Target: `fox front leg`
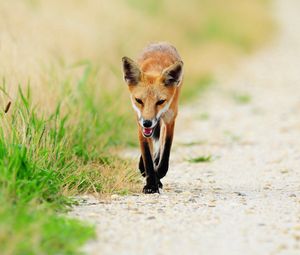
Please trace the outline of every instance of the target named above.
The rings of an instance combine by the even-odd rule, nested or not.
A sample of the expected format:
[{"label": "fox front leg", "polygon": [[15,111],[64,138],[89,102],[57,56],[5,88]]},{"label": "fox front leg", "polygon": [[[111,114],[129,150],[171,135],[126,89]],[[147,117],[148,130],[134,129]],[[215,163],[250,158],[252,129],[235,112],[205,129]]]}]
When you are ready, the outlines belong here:
[{"label": "fox front leg", "polygon": [[146,180],[146,184],[143,189],[143,193],[147,194],[154,193],[159,193],[157,176],[154,169],[154,165],[152,157],[151,148],[151,140],[144,137],[142,133],[140,131],[139,133],[139,137],[142,155],[143,165],[145,169]]},{"label": "fox front leg", "polygon": [[167,173],[169,166],[169,160],[170,154],[173,138],[174,128],[175,124],[173,121],[173,123],[166,125],[166,134],[164,138],[164,141],[163,152],[162,152],[159,164],[157,168],[157,175],[159,179],[162,179]]},{"label": "fox front leg", "polygon": [[145,177],[146,177],[146,173],[145,169],[142,155],[141,155],[139,160],[139,164],[138,167],[140,171],[142,176]]}]

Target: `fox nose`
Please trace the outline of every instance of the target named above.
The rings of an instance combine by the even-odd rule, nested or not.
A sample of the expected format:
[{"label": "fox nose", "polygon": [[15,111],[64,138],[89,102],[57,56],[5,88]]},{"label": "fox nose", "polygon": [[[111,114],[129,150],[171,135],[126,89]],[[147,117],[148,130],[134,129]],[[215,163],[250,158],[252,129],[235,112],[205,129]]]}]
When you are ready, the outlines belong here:
[{"label": "fox nose", "polygon": [[148,128],[152,126],[152,121],[150,120],[144,120],[143,123],[143,127]]}]

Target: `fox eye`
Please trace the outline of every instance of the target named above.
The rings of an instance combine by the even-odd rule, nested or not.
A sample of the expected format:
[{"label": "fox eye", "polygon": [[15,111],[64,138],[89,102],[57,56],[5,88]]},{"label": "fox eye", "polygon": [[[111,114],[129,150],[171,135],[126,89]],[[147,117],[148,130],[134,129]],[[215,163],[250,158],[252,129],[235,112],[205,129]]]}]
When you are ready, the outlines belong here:
[{"label": "fox eye", "polygon": [[157,101],[156,105],[161,105],[167,100],[160,100],[158,101]]},{"label": "fox eye", "polygon": [[143,101],[141,99],[135,98],[136,102],[142,105],[143,105]]}]

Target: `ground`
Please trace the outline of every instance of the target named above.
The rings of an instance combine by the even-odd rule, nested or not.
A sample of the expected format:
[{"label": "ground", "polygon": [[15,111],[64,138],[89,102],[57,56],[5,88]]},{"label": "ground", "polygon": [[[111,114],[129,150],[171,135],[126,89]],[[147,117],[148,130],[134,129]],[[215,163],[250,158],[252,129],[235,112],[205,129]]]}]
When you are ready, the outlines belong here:
[{"label": "ground", "polygon": [[[114,195],[110,201],[105,200],[101,201],[88,197],[72,211],[71,215],[95,223],[97,228],[98,238],[85,246],[83,250],[90,254],[209,254],[250,255],[300,254],[300,69],[300,2],[296,0],[285,1],[279,0],[274,5],[279,27],[278,36],[271,45],[254,56],[243,61],[230,77],[220,76],[219,82],[192,104],[181,108],[177,123],[174,146],[172,151],[170,169],[163,181],[165,188],[162,194],[120,196]],[[190,162],[197,157],[202,157],[203,162]],[[134,157],[138,159],[137,152]]]}]

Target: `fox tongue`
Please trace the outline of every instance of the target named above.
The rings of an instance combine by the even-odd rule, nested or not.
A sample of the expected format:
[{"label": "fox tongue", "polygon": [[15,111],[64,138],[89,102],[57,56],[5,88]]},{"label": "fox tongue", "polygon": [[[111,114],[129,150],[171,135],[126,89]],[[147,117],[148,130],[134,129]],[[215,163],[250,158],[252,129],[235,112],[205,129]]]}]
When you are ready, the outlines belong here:
[{"label": "fox tongue", "polygon": [[151,135],[152,131],[152,128],[144,128],[143,131],[145,135]]}]

